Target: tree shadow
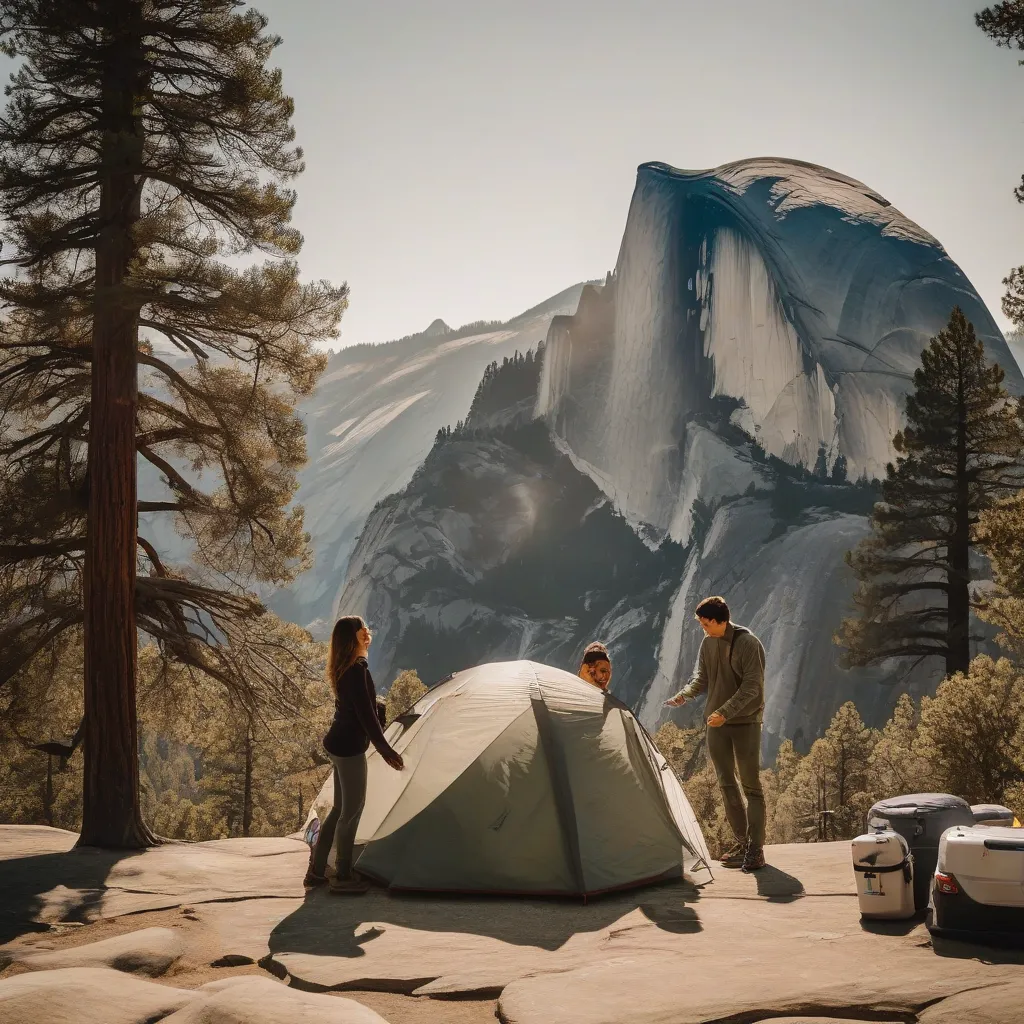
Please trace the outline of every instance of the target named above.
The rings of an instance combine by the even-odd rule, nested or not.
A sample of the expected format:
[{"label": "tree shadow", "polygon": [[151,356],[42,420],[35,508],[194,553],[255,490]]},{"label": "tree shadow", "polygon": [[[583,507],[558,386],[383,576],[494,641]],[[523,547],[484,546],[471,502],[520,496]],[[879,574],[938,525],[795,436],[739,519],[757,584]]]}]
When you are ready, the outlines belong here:
[{"label": "tree shadow", "polygon": [[559,949],[576,934],[604,930],[638,909],[656,927],[675,934],[698,933],[702,927],[695,908],[699,893],[689,882],[677,881],[583,899],[390,892],[376,886],[362,896],[338,896],[322,888],[310,891],[300,907],[276,926],[269,937],[270,954],[299,953],[348,958],[364,956],[366,945],[382,934],[387,925],[423,932],[467,934],[491,938],[511,945],[541,948],[549,952]]},{"label": "tree shadow", "polygon": [[91,848],[75,848],[66,852],[37,854],[0,860],[0,945],[9,942],[23,934],[49,930],[49,925],[36,920],[45,910],[55,921],[83,923],[88,920],[90,911],[101,904],[106,890],[105,882],[114,865],[143,851],[116,851]]}]

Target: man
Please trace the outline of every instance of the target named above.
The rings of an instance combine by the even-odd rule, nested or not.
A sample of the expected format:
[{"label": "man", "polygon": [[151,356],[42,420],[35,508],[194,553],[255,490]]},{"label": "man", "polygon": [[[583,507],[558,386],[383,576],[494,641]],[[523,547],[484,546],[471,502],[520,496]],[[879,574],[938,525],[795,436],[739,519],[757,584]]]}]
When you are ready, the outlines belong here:
[{"label": "man", "polygon": [[696,671],[690,683],[664,704],[677,707],[707,691],[707,751],[716,773],[728,821],[737,842],[720,860],[724,867],[755,871],[764,867],[765,801],[760,780],[761,734],[764,699],[764,649],[757,637],[746,628],[732,623],[728,606],[722,597],[714,596],[701,600],[696,609],[696,617],[705,634],[700,647]]},{"label": "man", "polygon": [[612,668],[608,651],[605,645],[599,642],[593,642],[586,647],[578,672],[578,676],[588,682],[604,691],[609,687],[612,672]]}]

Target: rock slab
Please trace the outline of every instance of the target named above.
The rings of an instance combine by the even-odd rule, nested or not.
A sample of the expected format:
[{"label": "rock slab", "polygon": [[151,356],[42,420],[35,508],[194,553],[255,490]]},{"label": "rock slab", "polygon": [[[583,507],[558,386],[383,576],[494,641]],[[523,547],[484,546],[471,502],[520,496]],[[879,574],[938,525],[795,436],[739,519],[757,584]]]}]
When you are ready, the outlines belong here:
[{"label": "rock slab", "polygon": [[384,1018],[354,1000],[299,991],[269,979],[248,977],[238,977],[209,983],[198,990],[196,999],[168,1018],[165,1024],[294,1024],[307,1021],[317,1024],[387,1024]]},{"label": "rock slab", "polygon": [[294,1024],[298,1021],[314,1021],[318,1024],[388,1024],[383,1017],[353,1000],[301,992],[264,977],[239,977],[212,982],[193,992],[138,979],[107,968],[74,967],[20,975],[0,981],[0,1024],[151,1024],[156,1021],[179,1024]]},{"label": "rock slab", "polygon": [[107,968],[75,967],[56,970],[27,973],[0,981],[0,1024],[147,1024],[165,1019],[195,999],[197,994],[133,977]]},{"label": "rock slab", "polygon": [[179,933],[170,928],[148,928],[104,940],[52,951],[36,949],[15,952],[9,960],[33,971],[73,968],[104,967],[127,973],[143,975],[153,978],[163,976],[184,954],[184,944]]}]

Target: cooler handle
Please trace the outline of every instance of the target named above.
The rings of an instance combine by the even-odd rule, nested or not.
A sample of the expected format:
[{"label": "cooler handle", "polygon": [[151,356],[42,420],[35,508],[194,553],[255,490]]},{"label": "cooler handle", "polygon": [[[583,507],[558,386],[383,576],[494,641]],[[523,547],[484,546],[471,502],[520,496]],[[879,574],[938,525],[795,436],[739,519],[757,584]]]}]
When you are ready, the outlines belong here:
[{"label": "cooler handle", "polygon": [[855,864],[853,865],[855,873],[861,873],[872,876],[877,874],[888,873],[903,870],[904,881],[908,883],[912,881],[911,867],[913,860],[912,856],[905,858],[900,864],[883,866],[879,867]]}]

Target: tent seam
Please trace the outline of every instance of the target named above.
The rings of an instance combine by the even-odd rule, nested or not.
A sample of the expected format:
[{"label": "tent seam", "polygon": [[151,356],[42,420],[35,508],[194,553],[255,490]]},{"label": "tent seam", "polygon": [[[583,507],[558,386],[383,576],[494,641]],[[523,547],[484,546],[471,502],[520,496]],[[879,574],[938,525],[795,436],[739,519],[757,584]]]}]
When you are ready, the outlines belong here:
[{"label": "tent seam", "polygon": [[577,886],[578,894],[586,898],[587,893],[580,851],[579,836],[572,791],[568,778],[568,768],[562,752],[554,741],[551,719],[535,669],[529,668],[533,676],[533,683],[531,687],[531,703],[540,741],[545,751],[550,784],[555,795],[556,812],[560,821],[564,840],[567,845],[568,862]]}]

